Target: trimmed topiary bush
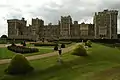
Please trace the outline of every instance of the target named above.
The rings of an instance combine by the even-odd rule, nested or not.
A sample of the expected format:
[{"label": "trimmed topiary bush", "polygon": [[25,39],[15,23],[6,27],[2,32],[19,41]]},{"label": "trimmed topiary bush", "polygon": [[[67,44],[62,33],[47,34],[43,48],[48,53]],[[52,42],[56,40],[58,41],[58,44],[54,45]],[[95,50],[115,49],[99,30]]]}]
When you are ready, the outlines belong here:
[{"label": "trimmed topiary bush", "polygon": [[92,47],[92,42],[89,40],[88,39],[86,43],[85,41],[85,46]]},{"label": "trimmed topiary bush", "polygon": [[24,74],[28,73],[34,70],[35,69],[31,66],[30,65],[26,58],[22,55],[20,54],[18,54],[14,56],[11,61],[7,68],[6,70],[5,68],[5,73],[13,75]]},{"label": "trimmed topiary bush", "polygon": [[63,44],[62,43],[61,48],[65,48],[65,44]]},{"label": "trimmed topiary bush", "polygon": [[58,51],[56,50],[58,50],[58,46],[56,45],[54,48],[54,50]]},{"label": "trimmed topiary bush", "polygon": [[74,50],[72,53],[73,55],[82,56],[88,56],[87,53],[87,52],[83,45],[78,45]]}]

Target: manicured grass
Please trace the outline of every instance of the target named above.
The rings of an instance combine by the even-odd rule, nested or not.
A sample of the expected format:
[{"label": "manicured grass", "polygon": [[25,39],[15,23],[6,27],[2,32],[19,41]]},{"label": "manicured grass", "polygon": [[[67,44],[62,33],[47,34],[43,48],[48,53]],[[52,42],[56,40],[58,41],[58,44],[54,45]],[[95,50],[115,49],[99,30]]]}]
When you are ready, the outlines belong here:
[{"label": "manicured grass", "polygon": [[26,44],[27,47],[34,47],[34,45],[32,44]]},{"label": "manicured grass", "polygon": [[[112,80],[112,78],[117,78],[116,80],[119,80],[120,78],[120,72],[119,73],[120,66],[120,50],[116,48],[113,48],[109,47],[99,44],[93,44],[93,47],[88,49],[88,52],[89,56],[87,57],[80,57],[73,55],[71,55],[71,52],[70,52],[66,54],[62,55],[63,64],[60,65],[57,61],[58,60],[58,56],[51,57],[38,60],[30,61],[31,65],[35,68],[35,71],[26,75],[18,76],[16,76],[4,75],[4,69],[5,69],[7,65],[0,65],[0,72],[1,80]],[[114,66],[118,66],[117,68]],[[117,71],[118,69],[119,71]],[[117,77],[116,76],[117,74]]]},{"label": "manicured grass", "polygon": [[55,51],[53,49],[45,48],[38,48],[39,50],[39,52],[34,53],[30,54],[32,53],[28,54],[23,54],[26,56],[30,56],[35,55],[48,53],[53,52]]},{"label": "manicured grass", "polygon": [[[0,59],[6,59],[11,58],[16,54],[18,54],[11,51],[6,48],[0,48]],[[41,54],[49,53],[55,51],[52,49],[46,48],[48,49],[44,48],[38,48],[39,50],[39,52],[33,53],[24,54],[25,56],[29,56]]]},{"label": "manicured grass", "polygon": [[10,51],[6,48],[0,48],[0,59],[8,58],[12,58],[13,55],[15,55],[15,53],[11,51]]},{"label": "manicured grass", "polygon": [[66,47],[69,47],[75,44],[75,42],[70,43],[72,44],[65,44]]}]

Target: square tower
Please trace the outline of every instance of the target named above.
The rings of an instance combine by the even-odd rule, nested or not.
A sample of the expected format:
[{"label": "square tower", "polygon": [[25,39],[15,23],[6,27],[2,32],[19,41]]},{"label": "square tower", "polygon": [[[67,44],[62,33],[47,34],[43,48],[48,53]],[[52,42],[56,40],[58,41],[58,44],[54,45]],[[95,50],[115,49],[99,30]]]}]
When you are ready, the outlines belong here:
[{"label": "square tower", "polygon": [[94,22],[95,30],[95,38],[98,39],[117,39],[117,21],[118,11],[116,10],[105,10],[102,12],[95,13],[94,17],[94,21],[92,22]]},{"label": "square tower", "polygon": [[72,19],[70,15],[68,16],[64,16],[66,17],[61,16],[60,30],[60,37],[64,39],[69,39],[70,37],[70,28],[72,24]]}]

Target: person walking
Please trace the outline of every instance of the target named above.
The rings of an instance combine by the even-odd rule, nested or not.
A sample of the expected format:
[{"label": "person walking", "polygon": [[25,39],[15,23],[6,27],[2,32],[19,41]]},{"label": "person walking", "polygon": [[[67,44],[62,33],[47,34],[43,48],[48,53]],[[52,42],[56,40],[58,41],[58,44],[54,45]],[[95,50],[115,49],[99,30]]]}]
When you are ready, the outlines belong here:
[{"label": "person walking", "polygon": [[62,51],[61,46],[58,50],[59,54],[60,57],[62,53]]},{"label": "person walking", "polygon": [[62,51],[61,46],[58,50],[58,55],[59,53],[58,57],[59,56],[58,62],[62,63],[61,54],[62,56]]}]

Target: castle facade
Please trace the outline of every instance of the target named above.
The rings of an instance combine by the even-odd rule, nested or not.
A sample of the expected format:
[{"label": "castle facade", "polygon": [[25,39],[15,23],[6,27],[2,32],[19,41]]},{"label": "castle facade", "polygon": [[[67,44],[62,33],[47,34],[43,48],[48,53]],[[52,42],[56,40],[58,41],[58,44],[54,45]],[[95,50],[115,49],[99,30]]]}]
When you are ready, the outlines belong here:
[{"label": "castle facade", "polygon": [[50,40],[67,39],[117,39],[117,19],[118,11],[114,10],[105,10],[102,12],[95,13],[93,21],[93,24],[85,24],[84,22],[80,24],[78,24],[78,21],[72,21],[72,19],[70,15],[66,16],[61,16],[61,20],[60,21],[59,20],[57,25],[52,25],[52,23],[47,24],[49,25],[44,25],[44,20],[36,18],[37,19],[32,19],[32,24],[28,26],[26,26],[27,22],[24,18],[20,19],[22,20],[14,19],[7,20],[8,26],[8,38],[13,39],[25,39],[38,41],[43,39]]}]

